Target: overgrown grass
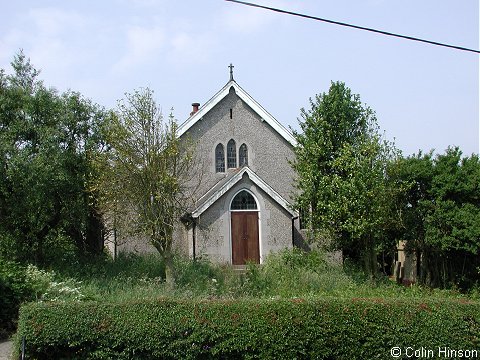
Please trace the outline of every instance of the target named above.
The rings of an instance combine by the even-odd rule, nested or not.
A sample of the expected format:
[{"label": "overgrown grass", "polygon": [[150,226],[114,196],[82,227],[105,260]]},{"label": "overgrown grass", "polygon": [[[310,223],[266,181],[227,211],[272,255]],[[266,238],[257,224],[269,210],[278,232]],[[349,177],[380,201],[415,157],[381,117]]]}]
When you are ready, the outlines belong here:
[{"label": "overgrown grass", "polygon": [[56,302],[77,302],[81,301],[118,302],[164,298],[196,300],[211,299],[287,299],[298,298],[311,299],[328,297],[341,299],[364,298],[426,298],[430,299],[463,298],[480,301],[480,289],[473,289],[470,294],[466,295],[454,290],[444,290],[424,288],[418,286],[404,287],[386,278],[372,282],[358,270],[332,261],[325,254],[315,251],[307,253],[296,248],[269,255],[262,265],[249,264],[245,272],[239,272],[227,265],[213,264],[203,258],[195,261],[179,257],[175,258],[176,280],[174,288],[166,285],[162,276],[165,268],[160,256],[156,254],[138,255],[131,254],[119,256],[116,260],[106,257],[83,259],[60,264],[53,269],[39,269],[33,265],[25,266],[0,260],[0,316],[3,324],[0,328],[0,337],[4,337],[14,330],[18,309],[21,303],[27,301]]},{"label": "overgrown grass", "polygon": [[427,297],[448,298],[465,296],[456,291],[428,289],[417,286],[406,287],[398,285],[385,277],[375,282],[365,279],[358,270],[344,269],[342,265],[330,260],[325,254],[317,251],[306,253],[298,249],[292,249],[269,255],[262,265],[248,264],[246,272],[240,273],[229,266],[214,264],[202,259],[194,261],[179,257],[175,259],[176,275],[175,288],[167,287],[162,278],[164,268],[161,258],[155,254],[141,255],[122,255],[114,261],[110,259],[97,259],[65,267],[56,274],[69,279],[74,278],[79,282],[81,291],[85,299],[104,301],[118,301],[164,297],[183,299],[204,299],[270,298],[302,298],[325,297],[352,298],[416,298]]}]

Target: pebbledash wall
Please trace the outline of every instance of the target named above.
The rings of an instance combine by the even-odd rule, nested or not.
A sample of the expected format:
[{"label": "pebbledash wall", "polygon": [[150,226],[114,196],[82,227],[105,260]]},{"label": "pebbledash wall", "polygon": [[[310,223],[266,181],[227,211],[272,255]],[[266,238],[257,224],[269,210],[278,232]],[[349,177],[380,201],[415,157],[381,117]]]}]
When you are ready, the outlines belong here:
[{"label": "pebbledash wall", "polygon": [[[248,166],[284,198],[290,202],[294,189],[293,183],[294,171],[287,161],[294,159],[293,146],[274,130],[264,121],[246,104],[237,96],[233,88],[231,88],[229,94],[214,107],[200,120],[193,125],[183,136],[187,136],[196,143],[196,151],[204,161],[205,171],[202,178],[202,186],[198,194],[202,195],[228,174],[229,169],[224,173],[215,173],[215,148],[220,142],[224,145],[226,153],[227,142],[231,139],[235,140],[237,148],[237,166],[238,164],[238,150],[241,144],[245,143],[248,148]],[[230,119],[230,109],[232,109],[232,119]]]},{"label": "pebbledash wall", "polygon": [[233,186],[228,192],[197,218],[196,235],[196,254],[202,257],[206,257],[216,262],[231,263],[232,251],[230,237],[230,226],[231,218],[230,205],[233,198],[238,192],[245,189],[252,193],[256,200],[258,208],[259,218],[259,245],[261,262],[268,253],[286,248],[292,248],[292,226],[290,214],[286,211],[274,201],[249,179],[245,174],[242,181]]},{"label": "pebbledash wall", "polygon": [[[248,148],[248,167],[291,205],[294,188],[294,171],[288,162],[294,159],[293,145],[282,136],[265,121],[246,103],[238,96],[232,86],[226,96],[222,99],[180,136],[195,144],[196,155],[203,168],[200,187],[196,192],[196,202],[217,184],[241,169],[226,169],[224,173],[215,173],[215,148],[219,143],[223,144],[226,156],[227,144],[232,138],[236,143],[237,167],[239,163],[239,147],[245,143]],[[259,214],[259,245],[261,263],[269,252],[293,247],[293,243],[303,244],[303,232],[299,230],[299,222],[298,218],[292,220],[292,214],[287,211],[244,174],[241,180],[230,189],[197,218],[195,226],[188,229],[179,222],[174,234],[174,250],[189,256],[206,257],[216,262],[231,263],[232,256],[230,227],[231,219],[230,204],[234,196],[242,189],[248,190],[256,198]],[[125,239],[118,233],[119,242],[124,243],[118,247],[119,251],[144,253],[157,251],[147,241],[139,239]]]},{"label": "pebbledash wall", "polygon": [[[248,148],[248,166],[253,171],[280,195],[290,203],[294,188],[293,184],[294,172],[289,163],[294,157],[293,146],[274,130],[237,95],[232,86],[228,95],[224,98],[189,129],[184,135],[196,143],[196,153],[204,159],[204,170],[201,188],[198,193],[202,195],[227,176],[238,169],[226,169],[225,173],[215,173],[215,148],[221,142],[226,150],[228,141],[232,138],[236,142],[238,166],[239,147],[245,143]],[[178,231],[176,241],[178,247],[184,248],[183,243],[187,242],[189,255],[208,257],[213,261],[231,263],[230,204],[232,199],[242,188],[250,191],[256,199],[259,212],[259,243],[261,262],[269,252],[293,246],[292,234],[295,233],[297,237],[301,236],[298,230],[298,220],[293,221],[297,231],[292,232],[292,215],[279,205],[245,175],[242,179],[198,217],[195,229],[195,250],[192,231]]]}]

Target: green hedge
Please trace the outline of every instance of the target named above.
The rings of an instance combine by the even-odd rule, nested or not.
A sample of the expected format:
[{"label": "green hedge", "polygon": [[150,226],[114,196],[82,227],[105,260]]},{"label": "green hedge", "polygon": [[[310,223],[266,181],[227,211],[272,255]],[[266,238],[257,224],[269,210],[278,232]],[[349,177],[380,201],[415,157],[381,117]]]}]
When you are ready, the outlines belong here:
[{"label": "green hedge", "polygon": [[32,286],[27,279],[25,267],[13,262],[0,258],[0,340],[8,337],[15,332],[19,309],[22,302],[27,301],[32,301],[35,297],[35,292]]},{"label": "green hedge", "polygon": [[21,307],[17,343],[22,336],[26,336],[26,351],[29,359],[251,359],[391,359],[390,348],[399,346],[404,354],[419,349],[437,351],[439,346],[455,350],[480,350],[480,303],[458,300],[439,301],[367,299],[266,300],[210,301],[178,301],[163,299],[125,303],[30,303]]}]

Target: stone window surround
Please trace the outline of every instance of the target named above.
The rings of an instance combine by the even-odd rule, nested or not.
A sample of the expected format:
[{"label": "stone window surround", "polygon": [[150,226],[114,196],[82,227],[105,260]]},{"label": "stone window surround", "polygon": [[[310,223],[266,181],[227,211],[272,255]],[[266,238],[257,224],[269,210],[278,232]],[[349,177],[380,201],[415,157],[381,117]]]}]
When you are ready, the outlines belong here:
[{"label": "stone window surround", "polygon": [[[232,137],[227,143],[226,147],[227,151],[224,151],[225,147],[222,142],[217,143],[214,150],[214,167],[215,173],[225,173],[229,169],[234,169],[249,165],[249,161],[250,159],[248,146],[244,141],[240,146],[237,152],[237,142]],[[234,146],[235,160],[235,167],[229,167],[228,161],[229,145],[233,141]],[[223,166],[224,171],[219,171],[219,160],[217,156],[217,151],[220,145],[223,150],[224,157]],[[243,156],[242,151],[245,151],[245,156]]]},{"label": "stone window surround", "polygon": [[225,172],[225,154],[224,147],[222,143],[218,143],[216,147],[215,148],[215,172],[217,173],[221,173]]},{"label": "stone window surround", "polygon": [[258,210],[257,201],[251,192],[245,189],[241,189],[243,190],[238,191],[231,201],[230,206],[230,211],[237,211],[241,210],[254,211]]},{"label": "stone window surround", "polygon": [[244,142],[239,148],[239,167],[248,166],[248,148],[246,144]]},{"label": "stone window surround", "polygon": [[234,139],[230,139],[227,144],[227,169],[236,168],[237,168],[237,154],[236,143]]}]

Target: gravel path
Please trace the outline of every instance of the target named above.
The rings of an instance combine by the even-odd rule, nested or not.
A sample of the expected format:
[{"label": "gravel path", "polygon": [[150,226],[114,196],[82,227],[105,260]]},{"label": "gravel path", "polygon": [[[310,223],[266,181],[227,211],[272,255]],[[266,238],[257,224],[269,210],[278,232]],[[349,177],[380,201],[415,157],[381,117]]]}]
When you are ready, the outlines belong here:
[{"label": "gravel path", "polygon": [[11,360],[11,355],[13,342],[11,341],[1,341],[0,344],[0,360]]}]

